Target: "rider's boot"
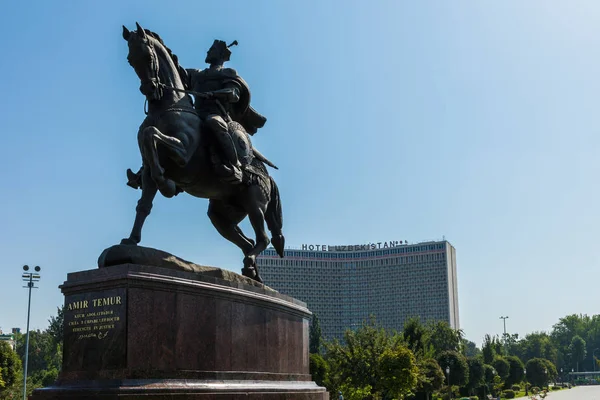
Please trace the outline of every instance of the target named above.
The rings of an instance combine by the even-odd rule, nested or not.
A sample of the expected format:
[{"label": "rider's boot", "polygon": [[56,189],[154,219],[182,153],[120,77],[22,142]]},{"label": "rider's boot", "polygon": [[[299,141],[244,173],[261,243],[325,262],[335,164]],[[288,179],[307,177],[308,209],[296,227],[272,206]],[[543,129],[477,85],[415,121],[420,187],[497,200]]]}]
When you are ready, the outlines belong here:
[{"label": "rider's boot", "polygon": [[141,178],[143,167],[136,173],[132,173],[134,172],[130,169],[127,169],[127,176],[128,180],[127,185],[135,189],[137,189],[141,188],[142,184],[142,176]]},{"label": "rider's boot", "polygon": [[217,135],[221,150],[224,156],[224,160],[216,164],[216,171],[223,181],[233,184],[237,184],[242,183],[243,176],[240,162],[231,137],[228,132],[219,132]]}]

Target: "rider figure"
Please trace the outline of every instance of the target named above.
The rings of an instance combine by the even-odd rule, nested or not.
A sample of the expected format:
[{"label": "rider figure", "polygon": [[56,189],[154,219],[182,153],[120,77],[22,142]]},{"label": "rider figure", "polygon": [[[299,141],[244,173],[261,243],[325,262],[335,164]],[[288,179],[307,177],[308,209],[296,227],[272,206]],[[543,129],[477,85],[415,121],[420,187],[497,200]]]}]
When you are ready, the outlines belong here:
[{"label": "rider figure", "polygon": [[197,93],[203,93],[204,95],[196,95],[194,105],[197,112],[203,121],[203,128],[215,139],[220,157],[220,162],[216,162],[216,172],[225,180],[232,183],[241,183],[242,179],[241,165],[229,129],[228,124],[236,113],[235,106],[243,97],[249,101],[249,91],[247,86],[234,69],[224,68],[223,64],[230,60],[231,51],[229,47],[237,44],[236,40],[229,46],[224,41],[216,40],[208,51],[205,60],[210,66],[203,70],[187,69],[187,77],[186,88]]},{"label": "rider figure", "polygon": [[[247,84],[237,73],[234,69],[223,67],[224,63],[230,60],[231,52],[228,48],[237,44],[237,40],[228,46],[222,40],[216,40],[208,51],[205,60],[210,66],[204,70],[192,69],[180,69],[180,73],[186,89],[202,94],[195,94],[194,106],[203,122],[202,128],[215,139],[218,156],[213,158],[217,175],[221,176],[224,181],[237,184],[242,182],[241,164],[229,130],[228,122],[235,121],[243,126],[247,133],[252,135],[265,124],[266,118],[254,110],[250,105],[250,92]],[[140,187],[141,181],[141,170],[136,174],[128,170],[129,186],[136,188]]]}]

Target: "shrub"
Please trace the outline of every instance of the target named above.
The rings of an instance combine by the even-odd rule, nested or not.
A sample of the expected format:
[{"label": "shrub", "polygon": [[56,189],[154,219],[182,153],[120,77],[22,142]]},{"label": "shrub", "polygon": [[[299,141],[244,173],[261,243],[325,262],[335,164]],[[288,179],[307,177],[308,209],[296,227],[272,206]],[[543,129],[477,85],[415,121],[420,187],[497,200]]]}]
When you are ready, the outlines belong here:
[{"label": "shrub", "polygon": [[504,390],[503,392],[503,396],[507,399],[511,399],[515,398],[515,392],[512,390]]},{"label": "shrub", "polygon": [[512,385],[511,389],[516,392],[520,391],[521,389],[522,388],[518,385]]},{"label": "shrub", "polygon": [[559,386],[554,386],[553,385],[552,390],[559,390],[562,388]]},{"label": "shrub", "polygon": [[532,387],[531,388],[532,393],[536,394],[540,392],[540,388],[536,386]]},{"label": "shrub", "polygon": [[476,396],[472,396],[468,398],[470,399],[468,400],[478,400],[480,399]]}]

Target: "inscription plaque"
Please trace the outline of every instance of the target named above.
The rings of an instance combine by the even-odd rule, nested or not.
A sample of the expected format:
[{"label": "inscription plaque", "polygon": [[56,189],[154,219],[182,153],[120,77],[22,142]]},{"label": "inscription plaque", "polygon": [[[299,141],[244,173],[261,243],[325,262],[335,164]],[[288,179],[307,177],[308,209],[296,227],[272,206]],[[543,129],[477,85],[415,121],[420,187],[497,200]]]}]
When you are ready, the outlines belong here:
[{"label": "inscription plaque", "polygon": [[63,364],[70,371],[92,371],[125,368],[126,358],[126,287],[114,289],[67,295],[65,299],[64,324],[64,358],[69,361]]}]

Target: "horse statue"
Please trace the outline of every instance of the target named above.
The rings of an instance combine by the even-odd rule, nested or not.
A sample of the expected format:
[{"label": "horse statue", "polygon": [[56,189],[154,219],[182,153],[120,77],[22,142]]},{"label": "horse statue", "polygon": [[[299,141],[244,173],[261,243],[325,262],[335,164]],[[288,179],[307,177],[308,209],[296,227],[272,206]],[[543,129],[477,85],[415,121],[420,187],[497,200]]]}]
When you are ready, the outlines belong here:
[{"label": "horse statue", "polygon": [[[135,220],[130,236],[120,242],[125,245],[137,245],[141,240],[141,233],[144,222],[151,211],[153,201],[158,191],[168,197],[184,192],[196,197],[209,199],[208,215],[213,225],[222,236],[239,247],[244,254],[242,274],[262,283],[256,263],[256,257],[271,243],[264,227],[265,221],[270,232],[273,245],[280,257],[284,256],[285,240],[282,231],[282,211],[279,190],[273,178],[268,174],[265,164],[275,167],[252,147],[249,136],[241,125],[230,120],[230,132],[242,165],[243,183],[229,183],[219,178],[215,172],[211,149],[211,136],[202,133],[202,121],[195,111],[192,99],[185,88],[180,75],[181,68],[176,57],[157,34],[143,28],[137,23],[137,31],[130,31],[123,26],[123,37],[128,43],[129,52],[127,58],[141,81],[140,91],[146,96],[147,114],[138,131],[138,142],[143,162],[141,173],[141,197],[137,203]],[[255,241],[248,237],[242,232],[238,225],[247,215],[255,234]],[[202,92],[193,94],[202,97]]]}]

